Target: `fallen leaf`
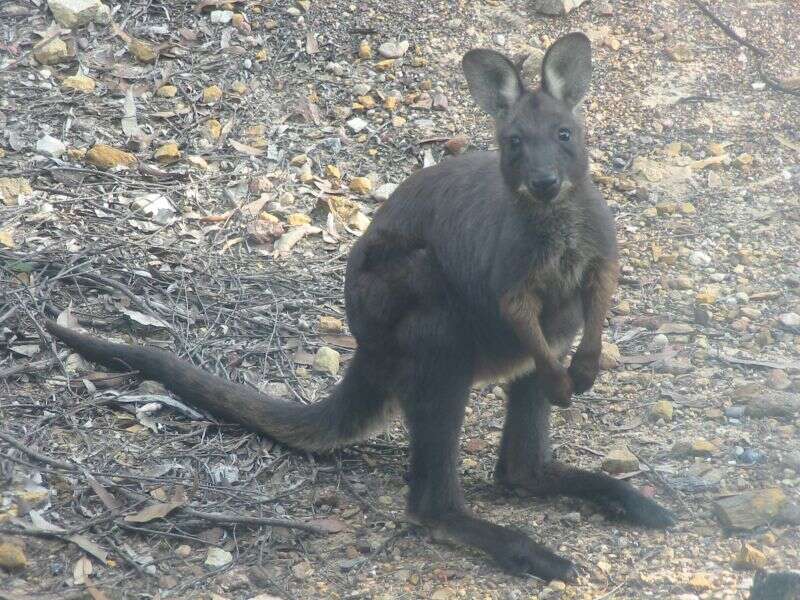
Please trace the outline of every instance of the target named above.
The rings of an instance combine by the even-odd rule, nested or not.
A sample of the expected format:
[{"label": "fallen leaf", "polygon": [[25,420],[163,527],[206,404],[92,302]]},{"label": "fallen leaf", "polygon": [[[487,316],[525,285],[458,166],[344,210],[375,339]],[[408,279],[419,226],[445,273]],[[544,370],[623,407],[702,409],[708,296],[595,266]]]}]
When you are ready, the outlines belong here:
[{"label": "fallen leaf", "polygon": [[293,247],[305,236],[322,232],[321,228],[310,225],[303,225],[292,229],[283,235],[275,242],[273,256],[278,257],[288,255]]},{"label": "fallen leaf", "polygon": [[122,308],[120,311],[134,321],[142,325],[155,327],[170,328],[169,324],[157,317],[146,314],[135,310]]},{"label": "fallen leaf", "polygon": [[93,567],[91,561],[82,555],[75,564],[73,570],[73,581],[74,585],[84,585],[88,580],[93,571]]},{"label": "fallen leaf", "polygon": [[252,156],[259,156],[264,154],[264,150],[239,142],[235,140],[228,140],[231,147],[240,152]]},{"label": "fallen leaf", "polygon": [[177,508],[186,504],[187,500],[182,487],[178,487],[173,497],[169,502],[163,503],[157,503],[149,505],[144,508],[137,513],[125,517],[125,522],[144,523],[167,516],[171,512]]}]

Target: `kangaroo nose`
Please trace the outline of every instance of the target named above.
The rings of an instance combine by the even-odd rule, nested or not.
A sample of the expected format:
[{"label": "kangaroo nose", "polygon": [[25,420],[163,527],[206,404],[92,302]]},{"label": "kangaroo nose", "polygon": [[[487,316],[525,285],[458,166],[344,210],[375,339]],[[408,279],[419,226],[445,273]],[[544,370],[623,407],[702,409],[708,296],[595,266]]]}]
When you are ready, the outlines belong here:
[{"label": "kangaroo nose", "polygon": [[531,191],[538,195],[547,195],[553,191],[559,182],[559,180],[557,176],[553,174],[549,174],[532,178],[529,184]]}]

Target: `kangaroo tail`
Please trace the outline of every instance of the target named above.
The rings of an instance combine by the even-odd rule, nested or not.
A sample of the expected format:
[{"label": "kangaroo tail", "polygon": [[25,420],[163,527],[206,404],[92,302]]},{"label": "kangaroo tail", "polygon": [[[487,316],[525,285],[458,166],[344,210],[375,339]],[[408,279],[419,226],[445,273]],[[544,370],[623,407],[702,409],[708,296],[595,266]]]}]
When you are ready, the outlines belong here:
[{"label": "kangaroo tail", "polygon": [[323,451],[362,439],[389,417],[387,396],[378,385],[372,384],[363,364],[364,360],[357,351],[344,378],[324,400],[311,404],[285,401],[259,392],[253,389],[210,374],[168,352],[159,349],[113,343],[62,326],[52,321],[46,321],[45,329],[89,360],[112,369],[128,369],[138,371],[143,377],[160,382],[168,389],[186,401],[226,421],[242,425],[294,448],[312,451]]}]

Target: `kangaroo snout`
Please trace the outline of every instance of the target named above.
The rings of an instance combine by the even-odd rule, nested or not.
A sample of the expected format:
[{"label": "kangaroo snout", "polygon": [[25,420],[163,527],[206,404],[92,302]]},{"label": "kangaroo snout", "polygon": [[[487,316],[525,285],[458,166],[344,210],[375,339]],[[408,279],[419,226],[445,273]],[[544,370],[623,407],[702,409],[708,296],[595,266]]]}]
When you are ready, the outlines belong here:
[{"label": "kangaroo snout", "polygon": [[544,173],[540,174],[535,174],[528,179],[527,186],[529,191],[535,198],[546,201],[551,200],[559,194],[561,187],[561,178],[555,173]]}]

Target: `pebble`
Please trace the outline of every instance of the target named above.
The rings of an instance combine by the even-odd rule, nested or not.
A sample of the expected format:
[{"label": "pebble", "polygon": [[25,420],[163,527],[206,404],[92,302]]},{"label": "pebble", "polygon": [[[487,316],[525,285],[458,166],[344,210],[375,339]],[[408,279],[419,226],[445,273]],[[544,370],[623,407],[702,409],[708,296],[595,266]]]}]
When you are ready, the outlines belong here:
[{"label": "pebble", "polygon": [[52,157],[58,158],[66,152],[66,145],[60,140],[49,135],[45,135],[36,142],[35,148],[37,152],[48,155]]},{"label": "pebble", "polygon": [[656,421],[662,419],[665,421],[672,421],[674,411],[672,402],[665,400],[660,400],[651,406],[648,412],[651,419]]},{"label": "pebble", "polygon": [[210,14],[210,22],[217,24],[227,24],[232,20],[234,15],[233,11],[227,10],[213,10]]},{"label": "pebble", "polygon": [[710,256],[706,253],[701,251],[695,251],[690,254],[689,259],[689,263],[695,266],[707,266],[711,264],[712,260]]},{"label": "pebble", "polygon": [[668,337],[664,334],[658,334],[653,337],[649,347],[653,350],[663,350],[668,345],[669,341]]},{"label": "pebble", "polygon": [[205,563],[208,566],[217,568],[222,567],[232,562],[233,558],[231,553],[221,548],[215,547],[210,547],[207,552]]},{"label": "pebble", "polygon": [[800,327],[800,314],[793,312],[787,312],[779,315],[778,319],[781,326],[790,330],[795,328]]},{"label": "pebble", "polygon": [[85,25],[91,22],[101,23],[107,23],[110,18],[110,12],[107,6],[103,5],[99,0],[48,0],[48,5],[56,21],[65,28],[71,29]]},{"label": "pebble", "polygon": [[382,202],[388,200],[392,193],[397,189],[398,185],[393,183],[385,183],[380,186],[373,191],[372,197],[377,201]]},{"label": "pebble", "polygon": [[379,55],[387,59],[396,59],[401,57],[409,50],[409,42],[404,40],[399,42],[395,41],[389,41],[384,43],[379,46],[378,51]]},{"label": "pebble", "polygon": [[189,545],[183,544],[175,548],[175,554],[182,558],[188,558],[192,553],[192,549]]},{"label": "pebble", "polygon": [[730,418],[739,419],[743,418],[745,414],[746,408],[745,406],[732,406],[726,408],[724,412],[725,416]]},{"label": "pebble", "polygon": [[0,567],[12,571],[22,569],[27,566],[27,558],[21,547],[15,544],[9,543],[0,543]]},{"label": "pebble", "polygon": [[639,459],[625,446],[621,446],[613,448],[607,453],[602,462],[602,469],[607,472],[612,474],[625,473],[635,471],[639,469]]},{"label": "pebble", "polygon": [[349,185],[349,189],[353,192],[359,194],[367,194],[372,191],[372,183],[370,179],[366,177],[354,177],[351,181]]},{"label": "pebble", "polygon": [[65,78],[61,84],[63,88],[84,93],[92,93],[96,87],[96,83],[94,79],[81,74],[77,74]]},{"label": "pebble", "polygon": [[334,376],[338,373],[340,364],[340,353],[332,348],[323,345],[316,353],[313,364],[313,369],[316,371],[325,373]]},{"label": "pebble", "polygon": [[790,379],[785,371],[778,369],[774,369],[767,375],[766,382],[767,386],[772,389],[781,391],[786,390],[793,385],[792,380]]},{"label": "pebble", "polygon": [[363,119],[359,117],[354,117],[347,121],[347,125],[354,133],[358,133],[365,129],[368,125],[368,122]]}]

